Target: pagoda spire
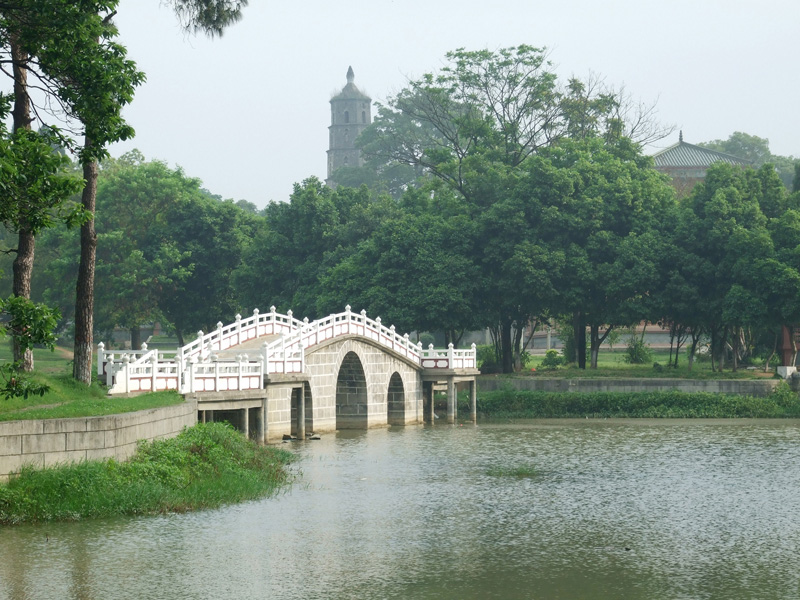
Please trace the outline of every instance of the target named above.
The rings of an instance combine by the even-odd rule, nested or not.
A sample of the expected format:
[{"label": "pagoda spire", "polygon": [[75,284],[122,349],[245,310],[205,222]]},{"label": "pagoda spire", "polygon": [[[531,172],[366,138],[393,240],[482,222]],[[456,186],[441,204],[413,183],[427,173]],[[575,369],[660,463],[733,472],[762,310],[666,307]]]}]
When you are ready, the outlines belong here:
[{"label": "pagoda spire", "polygon": [[347,82],[351,84],[354,80],[354,72],[352,68],[352,66],[349,66],[346,76]]}]

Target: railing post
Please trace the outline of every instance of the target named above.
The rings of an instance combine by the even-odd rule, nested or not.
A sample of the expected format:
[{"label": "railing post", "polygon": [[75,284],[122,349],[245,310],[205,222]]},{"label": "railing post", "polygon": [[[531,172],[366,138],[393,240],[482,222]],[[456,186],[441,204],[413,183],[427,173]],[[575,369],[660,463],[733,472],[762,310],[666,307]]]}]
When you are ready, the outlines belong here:
[{"label": "railing post", "polygon": [[454,367],[454,347],[453,343],[449,343],[451,344],[448,344],[448,368],[452,370]]},{"label": "railing post", "polygon": [[293,332],[295,328],[294,323],[293,315],[293,311],[291,309],[287,311],[287,315],[289,320],[288,326],[289,324],[289,332]]},{"label": "railing post", "polygon": [[124,374],[124,392],[129,394],[130,390],[130,371],[129,367],[130,363],[130,355],[126,354],[122,360],[123,365],[122,370]]},{"label": "railing post", "polygon": [[247,362],[248,358],[248,354],[244,354],[239,356],[238,374],[238,378],[237,389],[242,391],[243,371],[245,362]]},{"label": "railing post", "polygon": [[153,392],[157,391],[158,359],[158,351],[159,350],[155,349],[151,358],[151,370],[152,368],[151,377],[151,391]]},{"label": "railing post", "polygon": [[[381,336],[382,330],[382,321],[380,316],[377,316],[375,320],[378,337],[377,341],[380,343]],[[366,334],[366,328],[365,330],[365,336]]]},{"label": "railing post", "polygon": [[390,327],[391,336],[390,334],[391,343],[391,347],[393,350],[396,349],[395,344],[395,334],[396,332],[395,327],[393,324]]},{"label": "railing post", "polygon": [[176,389],[179,393],[183,393],[184,375],[183,371],[184,369],[184,357],[182,353],[183,348],[177,348],[175,356],[176,368]]},{"label": "railing post", "polygon": [[265,341],[262,346],[262,366],[263,374],[265,375],[269,372],[268,355],[268,342]]},{"label": "railing post", "polygon": [[347,327],[346,334],[352,334],[352,327],[351,323],[352,319],[351,307],[348,303],[345,307],[345,317],[344,321],[346,322],[346,329]]},{"label": "railing post", "polygon": [[203,339],[204,334],[202,330],[198,330],[197,333],[198,352],[198,356],[202,359],[203,355],[205,349]]},{"label": "railing post", "polygon": [[269,319],[272,325],[272,329],[271,333],[274,334],[276,333],[276,308],[273,304],[270,307]]},{"label": "railing post", "polygon": [[103,364],[105,359],[105,347],[103,342],[99,342],[97,346],[97,375],[99,380],[101,376],[104,368]]},{"label": "railing post", "polygon": [[198,364],[197,363],[197,356],[191,356],[188,362],[189,393],[193,393],[196,391],[195,372],[194,365]]},{"label": "railing post", "polygon": [[237,341],[236,345],[242,344],[241,337],[241,314],[237,313],[235,316],[236,326],[235,330],[236,332],[236,337]]},{"label": "railing post", "polygon": [[146,342],[142,342],[140,349],[142,352],[146,353],[146,352],[148,349],[147,343]]},{"label": "railing post", "polygon": [[471,344],[472,356],[472,361],[471,368],[477,368],[477,354],[476,345],[474,342]]},{"label": "railing post", "polygon": [[[223,323],[219,320],[216,325],[217,330],[218,346],[218,350],[222,350],[223,328]],[[210,350],[213,350],[213,347],[210,347]]]},{"label": "railing post", "polygon": [[115,363],[112,357],[106,364],[105,366],[106,384],[109,388],[113,386],[114,380],[114,374],[113,376],[114,365]]}]

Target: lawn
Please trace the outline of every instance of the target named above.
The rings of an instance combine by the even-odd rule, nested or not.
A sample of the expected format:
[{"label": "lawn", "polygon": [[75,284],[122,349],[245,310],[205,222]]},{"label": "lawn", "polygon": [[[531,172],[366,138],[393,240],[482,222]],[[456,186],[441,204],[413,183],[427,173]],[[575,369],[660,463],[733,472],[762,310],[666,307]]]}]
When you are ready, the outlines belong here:
[{"label": "lawn", "polygon": [[[57,418],[71,418],[107,415],[180,404],[184,398],[175,392],[160,392],[130,397],[109,397],[104,386],[96,382],[88,387],[75,381],[71,376],[72,352],[65,348],[57,347],[53,352],[43,349],[34,349],[34,372],[31,376],[34,380],[50,385],[50,391],[43,396],[32,396],[26,399],[22,398],[0,399],[0,421]],[[9,344],[0,344],[0,362],[11,361],[11,352]]]},{"label": "lawn", "polygon": [[540,366],[544,356],[538,355],[533,357],[527,369],[516,375],[546,378],[551,377],[568,378],[674,378],[703,380],[704,379],[762,379],[775,377],[773,369],[764,374],[763,365],[753,368],[742,366],[735,372],[731,370],[729,363],[723,371],[712,371],[710,360],[703,358],[695,360],[692,371],[688,371],[688,359],[682,351],[677,370],[666,366],[669,359],[669,350],[652,350],[652,361],[646,364],[628,364],[623,359],[624,347],[618,351],[614,352],[608,350],[599,352],[598,369],[587,368],[583,370],[574,365],[562,366],[556,369],[547,369]]}]

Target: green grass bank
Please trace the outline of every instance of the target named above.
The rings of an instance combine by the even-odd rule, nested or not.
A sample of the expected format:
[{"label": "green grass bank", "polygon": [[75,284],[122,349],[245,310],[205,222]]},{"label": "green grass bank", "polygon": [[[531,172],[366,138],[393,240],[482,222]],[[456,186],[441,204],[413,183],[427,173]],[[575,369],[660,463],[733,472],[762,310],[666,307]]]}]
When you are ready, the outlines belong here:
[{"label": "green grass bank", "polygon": [[[800,418],[800,397],[785,385],[781,385],[769,396],[759,397],[710,393],[690,393],[671,391],[636,393],[620,392],[564,393],[513,390],[507,389],[477,394],[477,416],[482,419],[592,418]],[[459,394],[459,416],[469,415],[469,403],[465,394]]]},{"label": "green grass bank", "polygon": [[225,423],[208,423],[188,428],[175,438],[142,443],[130,461],[90,461],[38,470],[27,467],[0,487],[0,524],[73,520],[124,515],[140,515],[192,511],[255,499],[273,494],[290,480],[286,467],[293,457],[291,453],[277,448],[260,446],[247,439]]},{"label": "green grass bank", "polygon": [[[26,399],[20,397],[0,400],[0,421],[35,419],[74,418],[111,415],[174,405],[183,402],[183,397],[173,391],[144,394],[133,397],[108,397],[106,388],[96,381],[89,387],[74,380],[71,374],[71,351],[58,347],[53,352],[43,349],[34,349],[35,371],[28,376],[36,382],[46,384],[51,389],[43,396],[30,396]],[[12,360],[11,351],[8,344],[0,344],[0,362]]]}]

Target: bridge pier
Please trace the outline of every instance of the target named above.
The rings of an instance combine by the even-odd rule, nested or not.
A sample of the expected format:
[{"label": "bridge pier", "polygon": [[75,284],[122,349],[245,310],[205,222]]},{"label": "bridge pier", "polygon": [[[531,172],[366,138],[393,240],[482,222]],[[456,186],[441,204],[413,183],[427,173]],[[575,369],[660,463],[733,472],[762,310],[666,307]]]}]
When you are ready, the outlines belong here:
[{"label": "bridge pier", "polygon": [[305,424],[306,420],[305,409],[305,385],[301,385],[299,389],[298,419],[297,428],[297,438],[304,440],[306,436]]},{"label": "bridge pier", "polygon": [[447,378],[447,424],[455,424],[457,417],[457,400],[455,383],[453,375]]},{"label": "bridge pier", "polygon": [[475,423],[477,422],[477,382],[474,378],[469,382],[470,396],[470,414],[472,422]]}]

